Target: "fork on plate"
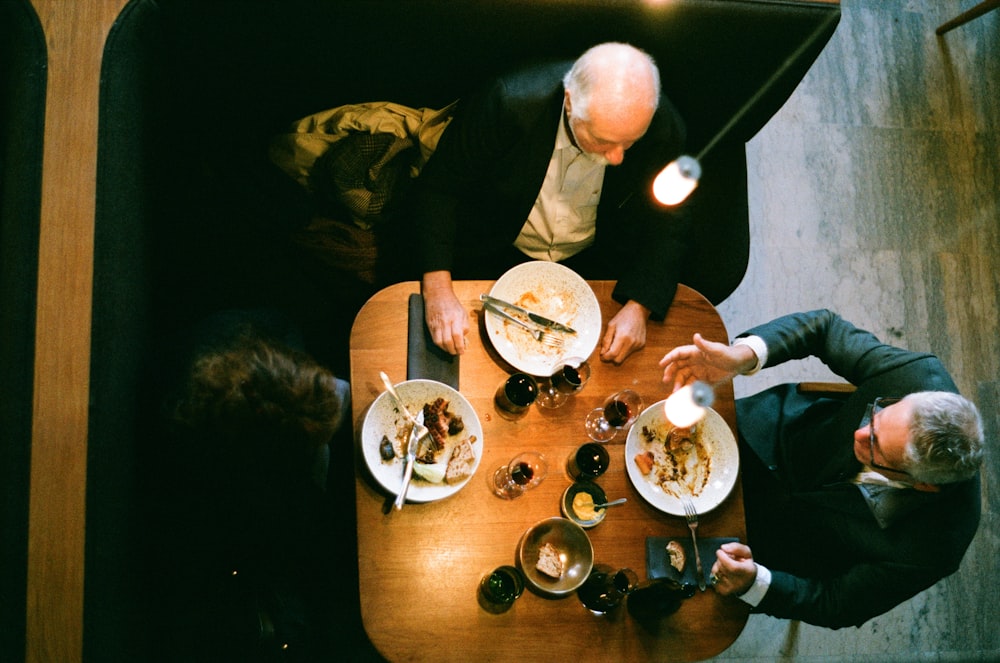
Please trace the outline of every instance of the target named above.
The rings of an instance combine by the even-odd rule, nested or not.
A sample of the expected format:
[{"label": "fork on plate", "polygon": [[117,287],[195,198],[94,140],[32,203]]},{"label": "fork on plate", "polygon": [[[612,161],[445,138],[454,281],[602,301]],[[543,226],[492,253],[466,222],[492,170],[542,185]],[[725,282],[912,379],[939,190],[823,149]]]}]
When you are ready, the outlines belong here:
[{"label": "fork on plate", "polygon": [[681,495],[680,500],[685,513],[685,517],[691,534],[695,557],[697,578],[699,587],[701,591],[706,591],[706,583],[699,551],[698,546],[696,532],[698,525],[698,514],[691,499],[686,495]]},{"label": "fork on plate", "polygon": [[489,303],[485,303],[483,308],[515,324],[532,335],[535,339],[539,343],[553,347],[562,347],[564,342],[562,337],[554,334],[546,330],[534,327],[515,317],[510,315]]}]

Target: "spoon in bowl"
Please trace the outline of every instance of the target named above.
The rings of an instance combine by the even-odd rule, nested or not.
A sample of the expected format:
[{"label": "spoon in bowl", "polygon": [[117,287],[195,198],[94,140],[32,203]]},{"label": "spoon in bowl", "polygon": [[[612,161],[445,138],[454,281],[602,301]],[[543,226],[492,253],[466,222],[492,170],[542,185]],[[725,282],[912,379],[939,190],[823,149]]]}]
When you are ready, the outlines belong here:
[{"label": "spoon in bowl", "polygon": [[594,509],[600,509],[612,506],[615,506],[623,504],[627,502],[627,498],[621,498],[609,502],[594,504]]}]

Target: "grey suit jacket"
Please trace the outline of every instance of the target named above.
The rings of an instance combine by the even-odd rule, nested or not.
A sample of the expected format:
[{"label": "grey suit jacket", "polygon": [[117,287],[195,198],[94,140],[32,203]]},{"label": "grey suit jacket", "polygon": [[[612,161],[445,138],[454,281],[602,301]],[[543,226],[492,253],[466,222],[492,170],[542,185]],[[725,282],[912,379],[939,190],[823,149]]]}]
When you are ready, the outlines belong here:
[{"label": "grey suit jacket", "polygon": [[[563,87],[560,79],[573,63],[560,62],[521,70],[492,82],[486,89],[459,102],[454,117],[415,184],[411,208],[422,272],[445,269],[462,278],[496,278],[500,274],[490,273],[495,253],[509,250],[526,220],[543,182],[562,115]],[[611,278],[618,281],[613,297],[620,302],[634,299],[652,309],[654,317],[663,318],[672,300],[680,277],[690,235],[687,217],[683,209],[671,210],[652,201],[651,183],[658,171],[682,152],[684,125],[670,101],[664,98],[646,135],[627,151],[623,165],[607,168],[597,218],[596,244],[603,264],[595,274],[582,274],[586,278]]]},{"label": "grey suit jacket", "polygon": [[[793,385],[782,385],[737,401],[737,420],[741,440],[762,462],[771,477],[756,489],[773,493],[773,499],[761,502],[748,495],[747,519],[750,545],[757,560],[773,571],[772,585],[757,610],[775,616],[834,628],[860,624],[885,612],[955,571],[976,531],[980,514],[980,479],[944,486],[938,494],[905,489],[861,489],[848,481],[862,468],[853,453],[853,435],[873,399],[930,390],[958,392],[941,362],[931,354],[912,352],[890,346],[827,310],[788,315],[743,333],[762,337],[769,350],[768,366],[814,355],[858,389],[848,397],[835,399],[799,394]],[[762,513],[750,512],[754,501],[772,505]]]}]

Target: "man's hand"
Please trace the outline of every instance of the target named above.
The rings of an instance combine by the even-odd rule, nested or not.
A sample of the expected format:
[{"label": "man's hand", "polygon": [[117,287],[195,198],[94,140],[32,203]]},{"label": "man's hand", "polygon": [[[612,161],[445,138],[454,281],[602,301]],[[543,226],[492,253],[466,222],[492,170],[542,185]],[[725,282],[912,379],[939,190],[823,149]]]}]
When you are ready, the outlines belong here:
[{"label": "man's hand", "polygon": [[733,378],[737,374],[751,370],[756,364],[757,358],[752,349],[744,345],[730,345],[706,340],[697,332],[693,338],[693,345],[679,346],[668,353],[660,360],[659,365],[664,368],[663,382],[675,390],[699,380],[714,385]]},{"label": "man's hand", "polygon": [[756,579],[757,567],[753,560],[750,548],[743,544],[736,542],[728,542],[721,545],[716,552],[717,561],[712,566],[711,573],[716,579],[714,586],[715,591],[721,595],[742,595],[750,589]]},{"label": "man's hand", "polygon": [[467,346],[465,337],[469,330],[468,314],[454,294],[450,271],[435,271],[424,274],[421,288],[424,301],[425,320],[435,345],[453,355],[462,354]]},{"label": "man's hand", "polygon": [[649,309],[633,300],[629,300],[609,322],[601,346],[600,357],[602,361],[620,364],[632,353],[644,347],[646,340],[646,322],[650,313]]}]

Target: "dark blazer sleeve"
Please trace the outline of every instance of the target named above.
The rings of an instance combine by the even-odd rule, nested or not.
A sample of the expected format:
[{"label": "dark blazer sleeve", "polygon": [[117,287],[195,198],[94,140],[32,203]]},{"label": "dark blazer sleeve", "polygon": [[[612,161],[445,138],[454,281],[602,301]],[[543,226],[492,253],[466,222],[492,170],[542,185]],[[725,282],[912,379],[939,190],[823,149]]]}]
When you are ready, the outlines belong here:
[{"label": "dark blazer sleeve", "polygon": [[562,105],[561,75],[572,63],[559,62],[531,68],[493,81],[485,88],[459,101],[454,116],[417,181],[412,201],[413,222],[419,231],[416,241],[421,257],[421,271],[452,270],[459,246],[475,251],[476,242],[511,244],[522,227],[541,186],[551,156]]},{"label": "dark blazer sleeve", "polygon": [[[774,459],[773,473],[792,503],[787,513],[789,538],[749,543],[764,552],[758,560],[772,570],[772,584],[756,610],[780,618],[796,619],[831,628],[859,625],[901,603],[956,570],[979,524],[979,479],[943,487],[940,493],[905,492],[896,496],[910,506],[884,527],[875,519],[857,487],[848,482],[861,466],[854,457],[851,441],[868,403],[878,396],[901,396],[922,390],[958,391],[942,363],[932,354],[904,350],[881,342],[874,334],[859,328],[827,309],[784,316],[739,335],[759,335],[768,346],[768,367],[811,356],[819,357],[832,371],[858,387],[852,395],[837,403],[798,394],[794,388],[773,388],[737,402],[740,437],[764,459]],[[802,540],[805,529],[813,532],[811,541]],[[772,514],[747,514],[772,520]],[[804,520],[795,523],[792,513]]]}]

